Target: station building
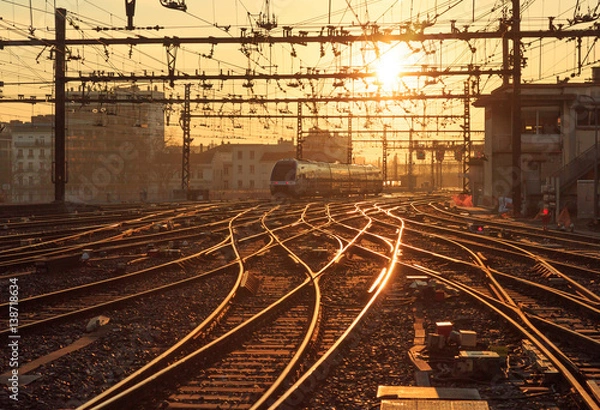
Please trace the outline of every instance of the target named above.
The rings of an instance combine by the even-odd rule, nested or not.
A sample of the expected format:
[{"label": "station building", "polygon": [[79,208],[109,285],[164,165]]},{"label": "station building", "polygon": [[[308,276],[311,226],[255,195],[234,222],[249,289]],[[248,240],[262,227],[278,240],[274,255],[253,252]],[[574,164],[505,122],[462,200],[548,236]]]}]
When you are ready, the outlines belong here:
[{"label": "station building", "polygon": [[[600,69],[594,69],[592,81],[577,83],[559,81],[555,84],[523,84],[521,88],[521,162],[516,170],[522,177],[523,215],[535,215],[545,201],[555,201],[559,210],[567,206],[571,214],[577,214],[578,218],[593,218],[593,183],[597,176],[598,156],[597,143],[599,127],[600,93]],[[485,135],[484,158],[475,160],[471,167],[472,190],[476,205],[490,205],[500,197],[510,197],[513,171],[512,152],[511,111],[512,84],[498,88],[488,95],[480,97],[474,105],[485,109]]]}]

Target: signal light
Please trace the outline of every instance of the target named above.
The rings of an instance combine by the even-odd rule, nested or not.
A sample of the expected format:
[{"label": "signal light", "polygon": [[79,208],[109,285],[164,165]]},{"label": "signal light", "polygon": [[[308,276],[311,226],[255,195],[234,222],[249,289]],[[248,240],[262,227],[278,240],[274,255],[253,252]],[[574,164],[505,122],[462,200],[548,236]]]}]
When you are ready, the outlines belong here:
[{"label": "signal light", "polygon": [[477,159],[484,160],[482,161],[486,161],[488,160],[487,157],[484,152],[480,151],[476,151],[474,154],[474,158]]},{"label": "signal light", "polygon": [[483,233],[484,231],[484,225],[477,223],[469,223],[468,226],[468,230],[474,233]]}]

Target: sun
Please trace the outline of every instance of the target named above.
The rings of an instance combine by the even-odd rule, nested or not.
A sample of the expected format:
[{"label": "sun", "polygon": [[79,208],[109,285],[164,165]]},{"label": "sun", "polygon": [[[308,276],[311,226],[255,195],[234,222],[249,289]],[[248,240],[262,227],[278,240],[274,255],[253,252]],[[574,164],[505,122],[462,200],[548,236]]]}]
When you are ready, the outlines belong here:
[{"label": "sun", "polygon": [[377,85],[386,91],[395,91],[398,87],[400,77],[399,77],[404,68],[401,56],[399,54],[395,49],[393,49],[381,54],[374,64]]},{"label": "sun", "polygon": [[380,84],[382,88],[388,91],[391,91],[395,89],[398,83],[399,75],[402,70],[402,68],[398,61],[394,59],[388,58],[380,58],[380,60],[376,66],[376,75],[378,84]]}]

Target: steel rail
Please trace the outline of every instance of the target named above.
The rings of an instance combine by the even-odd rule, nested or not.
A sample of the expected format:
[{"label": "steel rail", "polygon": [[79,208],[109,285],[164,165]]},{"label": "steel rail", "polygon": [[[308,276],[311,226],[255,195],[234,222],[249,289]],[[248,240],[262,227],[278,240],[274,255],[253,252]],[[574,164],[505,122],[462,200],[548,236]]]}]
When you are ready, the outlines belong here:
[{"label": "steel rail", "polygon": [[352,338],[356,336],[356,331],[364,322],[367,313],[381,296],[394,270],[397,263],[397,259],[400,254],[400,247],[403,229],[403,222],[398,231],[398,237],[388,266],[378,279],[378,285],[375,290],[371,293],[371,297],[357,317],[342,335],[314,365],[307,369],[300,379],[296,382],[273,403],[268,408],[273,410],[276,409],[280,410],[296,408],[298,403],[296,396],[301,398],[311,390],[313,385],[315,385],[326,376],[330,368],[335,365],[336,358],[342,347],[352,342]]},{"label": "steel rail", "polygon": [[[482,241],[490,242],[496,244],[501,244],[509,248],[518,249],[513,255],[532,260],[544,266],[549,271],[554,273],[558,276],[564,277],[568,281],[581,292],[594,300],[600,300],[600,297],[569,278],[553,267],[552,264],[560,265],[575,270],[579,270],[600,275],[600,272],[586,269],[554,260],[543,259],[524,248],[531,248],[543,251],[559,252],[563,254],[570,254],[569,252],[552,250],[541,246],[536,246],[531,244],[519,243],[517,245],[505,239],[488,237],[482,236],[477,234],[473,234],[444,227],[436,226],[435,229],[454,234],[476,238],[478,242],[470,242],[472,246],[484,247]],[[580,260],[588,260],[594,263],[598,263],[599,258],[588,257],[584,255],[572,254]],[[427,226],[427,224],[415,221],[408,221],[408,223],[417,225],[422,227]],[[464,240],[461,240],[462,243],[468,243]],[[507,252],[505,249],[503,252]]]},{"label": "steel rail", "polygon": [[134,385],[140,380],[150,376],[158,367],[162,366],[169,361],[185,347],[191,341],[209,330],[227,311],[240,286],[244,269],[243,263],[233,239],[233,233],[232,224],[237,216],[230,220],[229,227],[229,241],[237,256],[236,260],[229,264],[231,267],[237,265],[239,268],[236,281],[230,292],[210,315],[195,328],[170,348],[136,371],[127,377],[95,397],[78,407],[78,410],[87,410],[107,401],[116,395]]},{"label": "steel rail", "polygon": [[[126,396],[131,393],[143,388],[146,383],[151,383],[155,376],[149,375],[150,369],[139,375],[135,378],[113,389],[103,398],[93,399],[94,407],[86,405],[80,409],[111,407],[113,402],[120,402],[128,400]],[[218,344],[225,343],[225,338],[229,335],[234,335],[236,330],[241,331],[246,327],[255,325],[255,321],[259,321],[258,318],[252,318],[245,321],[234,329],[219,338],[221,341],[216,340],[192,354],[201,354],[200,350],[206,349],[210,350],[213,343]],[[267,244],[253,254],[257,255],[260,254],[273,247],[279,245],[274,243],[272,244]],[[268,309],[276,306],[278,302],[276,302],[258,314],[261,317],[268,314]],[[302,233],[285,239],[284,242],[292,240],[304,234]],[[299,287],[289,293],[293,297],[299,291]],[[272,209],[260,219],[264,221],[267,215],[276,209]],[[311,284],[314,281],[307,279],[303,285]],[[163,372],[165,369],[157,370],[156,374]],[[190,360],[187,355],[182,361]],[[159,364],[154,364],[153,369],[157,368]],[[145,381],[140,379],[146,377]],[[242,259],[249,259],[249,256]],[[287,367],[293,367],[291,364]],[[282,227],[276,228],[281,229]]]},{"label": "steel rail", "polygon": [[[573,388],[577,391],[589,410],[600,410],[600,405],[588,391],[585,386],[580,383],[578,379],[555,355],[549,348],[550,345],[556,353],[560,350],[540,331],[526,318],[526,316],[518,307],[505,304],[498,300],[494,299],[458,282],[448,279],[434,271],[425,267],[412,264],[402,264],[405,266],[431,276],[438,280],[461,290],[486,306],[501,316],[517,330],[531,341],[553,364],[558,369]],[[511,310],[520,317],[531,331],[524,327],[498,307],[497,303]]]}]

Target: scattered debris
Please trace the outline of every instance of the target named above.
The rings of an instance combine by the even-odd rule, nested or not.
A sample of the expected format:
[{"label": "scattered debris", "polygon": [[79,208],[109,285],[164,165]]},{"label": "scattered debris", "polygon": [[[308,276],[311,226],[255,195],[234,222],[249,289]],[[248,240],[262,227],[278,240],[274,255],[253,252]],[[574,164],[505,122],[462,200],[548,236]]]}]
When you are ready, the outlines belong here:
[{"label": "scattered debris", "polygon": [[86,332],[92,332],[103,326],[107,325],[110,321],[110,318],[107,317],[103,315],[99,315],[89,320],[89,321],[86,326]]}]

